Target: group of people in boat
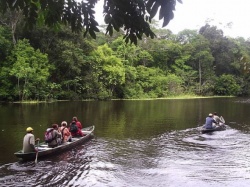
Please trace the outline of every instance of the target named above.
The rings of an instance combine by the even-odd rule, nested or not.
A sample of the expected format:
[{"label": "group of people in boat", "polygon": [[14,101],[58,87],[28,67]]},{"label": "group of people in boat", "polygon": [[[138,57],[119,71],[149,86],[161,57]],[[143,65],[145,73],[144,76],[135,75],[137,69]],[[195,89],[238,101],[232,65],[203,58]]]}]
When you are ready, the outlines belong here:
[{"label": "group of people in boat", "polygon": [[[81,122],[76,118],[78,117],[73,117],[72,120],[72,122],[68,125],[66,121],[62,121],[60,125],[56,124],[52,124],[52,127],[48,129],[47,130],[47,131],[51,131],[51,136],[53,137],[52,141],[48,142],[48,146],[52,148],[53,148],[63,143],[72,141],[72,137],[80,137],[84,136],[82,132],[82,126]],[[37,144],[35,143],[40,141],[40,139],[39,138],[35,139],[33,132],[34,131],[32,127],[28,127],[26,130],[26,134],[23,139],[23,153],[36,152],[38,151],[35,145]],[[74,124],[77,128],[75,131],[71,130],[71,128]]]},{"label": "group of people in boat", "polygon": [[225,122],[221,121],[221,120],[217,113],[218,112],[213,112],[215,113],[209,113],[208,117],[206,117],[206,121],[204,127],[206,129],[211,129],[215,128],[221,124],[222,122],[222,124]]}]

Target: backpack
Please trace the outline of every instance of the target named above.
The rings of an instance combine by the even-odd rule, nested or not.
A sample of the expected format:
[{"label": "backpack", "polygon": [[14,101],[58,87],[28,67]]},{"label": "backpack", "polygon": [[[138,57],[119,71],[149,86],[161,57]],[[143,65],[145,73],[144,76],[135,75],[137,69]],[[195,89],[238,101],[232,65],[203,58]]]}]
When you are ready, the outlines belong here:
[{"label": "backpack", "polygon": [[78,130],[78,126],[77,128],[76,122],[73,121],[70,126],[70,132],[76,133]]},{"label": "backpack", "polygon": [[45,133],[45,142],[48,143],[52,142],[55,138],[53,136],[53,130],[55,129],[51,128],[48,128]]},{"label": "backpack", "polygon": [[66,127],[62,127],[64,128],[61,130],[62,141],[64,138],[64,131]]}]

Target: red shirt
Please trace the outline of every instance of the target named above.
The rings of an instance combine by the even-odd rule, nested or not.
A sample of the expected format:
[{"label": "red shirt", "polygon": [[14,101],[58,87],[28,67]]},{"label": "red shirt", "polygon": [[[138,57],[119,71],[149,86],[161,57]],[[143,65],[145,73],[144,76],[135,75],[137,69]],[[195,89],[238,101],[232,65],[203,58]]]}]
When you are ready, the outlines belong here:
[{"label": "red shirt", "polygon": [[76,133],[72,132],[71,133],[72,136],[84,136],[82,131],[80,130],[82,130],[82,126],[80,122],[81,121],[76,121],[76,126],[78,127],[78,131]]},{"label": "red shirt", "polygon": [[77,125],[79,129],[82,129],[82,125],[80,121],[76,121],[76,125]]}]

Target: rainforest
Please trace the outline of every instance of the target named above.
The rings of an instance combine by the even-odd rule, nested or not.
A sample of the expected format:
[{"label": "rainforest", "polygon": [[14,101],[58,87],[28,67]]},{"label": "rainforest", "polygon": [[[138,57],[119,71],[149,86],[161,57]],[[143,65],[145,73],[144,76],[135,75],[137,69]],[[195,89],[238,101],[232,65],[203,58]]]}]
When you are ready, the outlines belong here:
[{"label": "rainforest", "polygon": [[175,35],[169,29],[159,29],[156,21],[151,27],[156,36],[152,39],[145,36],[141,37],[136,44],[126,41],[122,31],[113,33],[111,37],[105,34],[104,26],[100,26],[100,30],[97,34],[95,39],[89,35],[84,36],[83,32],[72,32],[68,26],[63,25],[58,29],[42,26],[38,26],[31,30],[24,27],[20,20],[17,25],[11,15],[7,15],[1,18],[0,27],[0,101],[8,102],[21,101],[81,100],[137,99],[174,97],[184,95],[207,96],[250,96],[250,79],[249,75],[250,65],[250,41],[242,37],[232,38],[223,35],[223,31],[215,26],[206,24],[198,30],[184,30]]}]

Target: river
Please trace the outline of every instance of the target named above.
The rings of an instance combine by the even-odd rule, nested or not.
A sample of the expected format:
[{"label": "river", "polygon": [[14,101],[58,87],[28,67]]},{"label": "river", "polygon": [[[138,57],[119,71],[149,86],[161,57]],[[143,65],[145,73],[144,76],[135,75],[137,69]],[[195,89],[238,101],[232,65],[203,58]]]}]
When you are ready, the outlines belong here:
[{"label": "river", "polygon": [[[0,131],[1,135],[0,152],[0,186],[53,186],[116,187],[149,187],[153,186],[162,187],[209,187],[213,186],[220,187],[246,187],[250,186],[250,98],[208,98],[206,99],[141,100],[125,101],[94,101],[72,102],[59,102],[47,104],[0,104]],[[94,138],[85,144],[81,145],[61,154],[38,160],[36,165],[34,161],[24,162],[17,159],[13,153],[22,148],[22,141],[25,134],[25,129],[29,126],[33,127],[35,136],[43,139],[44,131],[54,123],[60,123],[64,120],[70,122],[73,116],[77,116],[84,126],[95,125]],[[211,134],[201,134],[199,130],[208,114],[215,111],[225,119],[227,126],[226,131],[218,131]]]}]

